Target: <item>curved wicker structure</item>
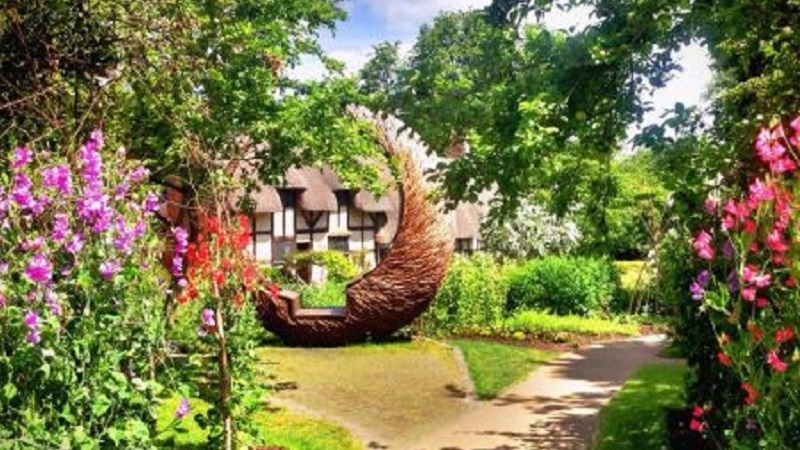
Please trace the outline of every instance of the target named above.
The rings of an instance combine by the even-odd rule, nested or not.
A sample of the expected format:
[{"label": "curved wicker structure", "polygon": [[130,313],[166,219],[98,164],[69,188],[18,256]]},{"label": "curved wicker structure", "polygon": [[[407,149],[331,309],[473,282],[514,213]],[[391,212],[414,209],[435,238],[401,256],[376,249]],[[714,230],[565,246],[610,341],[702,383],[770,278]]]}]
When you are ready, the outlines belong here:
[{"label": "curved wicker structure", "polygon": [[401,135],[398,120],[389,118],[385,119],[377,117],[361,108],[350,112],[375,124],[379,142],[388,156],[393,156],[399,163],[402,179],[398,187],[400,195],[400,221],[391,249],[373,270],[347,285],[347,302],[345,308],[302,309],[297,294],[283,291],[274,301],[266,291],[257,292],[259,315],[265,327],[275,333],[290,345],[313,346],[336,346],[365,340],[369,337],[378,338],[387,337],[399,329],[409,324],[425,310],[433,299],[446,272],[453,250],[453,240],[443,217],[429,201],[420,169],[414,156],[414,151],[421,151],[422,147],[413,137]]}]

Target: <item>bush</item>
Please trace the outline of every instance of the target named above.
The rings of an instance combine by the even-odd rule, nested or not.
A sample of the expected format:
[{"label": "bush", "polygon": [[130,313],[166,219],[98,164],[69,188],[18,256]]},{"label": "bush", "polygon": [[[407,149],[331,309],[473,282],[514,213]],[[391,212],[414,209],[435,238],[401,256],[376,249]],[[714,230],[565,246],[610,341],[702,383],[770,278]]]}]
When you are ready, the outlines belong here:
[{"label": "bush", "polygon": [[467,328],[488,326],[502,317],[507,287],[502,267],[489,256],[485,254],[477,254],[470,257],[457,256],[453,261],[434,301],[428,311],[417,321],[421,332],[428,334],[437,335],[457,332]]},{"label": "bush", "polygon": [[594,312],[608,309],[619,288],[619,276],[613,264],[608,260],[582,257],[549,257],[529,262],[513,271],[509,279],[507,309],[512,312],[521,309],[533,309],[546,310],[559,315],[573,314],[584,315]]},{"label": "bush", "polygon": [[622,335],[633,336],[638,334],[640,328],[638,324],[617,319],[590,318],[578,316],[555,316],[546,313],[534,311],[522,311],[508,318],[498,322],[492,332],[501,336],[519,336],[523,339],[531,338],[549,341],[558,341],[566,338],[565,334],[573,334],[591,336],[601,336]]},{"label": "bush", "polygon": [[654,286],[656,273],[655,268],[646,261],[635,260],[637,261],[614,261],[620,277],[620,289],[611,306],[611,311],[619,313],[653,313],[660,312],[663,308],[660,304],[658,298],[654,295],[655,291]]}]

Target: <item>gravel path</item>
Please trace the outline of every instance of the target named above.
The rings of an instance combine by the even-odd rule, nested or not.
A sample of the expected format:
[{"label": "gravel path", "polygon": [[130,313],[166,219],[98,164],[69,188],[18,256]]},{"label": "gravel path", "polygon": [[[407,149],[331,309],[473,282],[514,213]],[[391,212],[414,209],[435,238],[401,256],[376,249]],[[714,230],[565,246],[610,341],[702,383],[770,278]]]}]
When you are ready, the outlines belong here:
[{"label": "gravel path", "polygon": [[631,340],[590,346],[572,353],[568,353],[532,372],[527,379],[493,401],[472,403],[470,409],[455,420],[403,450],[530,450],[537,449],[560,450],[588,450],[596,430],[599,412],[621,387],[625,380],[641,365],[665,360],[656,356],[664,344],[664,336],[649,336]]}]

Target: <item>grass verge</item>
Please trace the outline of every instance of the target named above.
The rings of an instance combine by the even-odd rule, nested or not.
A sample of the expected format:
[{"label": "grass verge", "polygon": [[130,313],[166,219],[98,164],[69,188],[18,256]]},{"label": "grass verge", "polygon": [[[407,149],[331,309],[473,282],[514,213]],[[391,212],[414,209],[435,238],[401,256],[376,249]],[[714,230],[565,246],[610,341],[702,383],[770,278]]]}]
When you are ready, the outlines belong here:
[{"label": "grass verge", "polygon": [[687,370],[686,366],[675,364],[654,364],[641,367],[625,384],[622,389],[603,410],[600,415],[595,450],[657,450],[668,448],[667,426],[665,412],[666,408],[679,408],[684,406],[684,381]]},{"label": "grass verge", "polygon": [[500,327],[504,334],[521,339],[525,338],[559,342],[565,342],[570,340],[568,335],[572,334],[590,336],[612,336],[616,335],[629,336],[639,335],[640,328],[638,324],[611,319],[574,316],[558,316],[536,311],[522,311],[502,321]]},{"label": "grass verge", "polygon": [[478,397],[482,399],[489,399],[494,398],[503,391],[523,378],[537,366],[554,358],[556,353],[518,346],[471,340],[455,340],[450,342],[460,349],[463,354]]},{"label": "grass verge", "polygon": [[[364,450],[363,446],[342,428],[324,421],[289,412],[282,409],[275,411],[258,413],[257,420],[261,429],[258,437],[264,445],[283,447],[289,450]],[[206,434],[192,418],[195,414],[207,411],[210,405],[199,399],[191,399],[192,411],[190,415],[179,422],[174,421],[174,413],[179,401],[178,397],[167,399],[158,410],[158,428],[160,432],[158,437],[164,449],[193,450],[207,449]]]}]

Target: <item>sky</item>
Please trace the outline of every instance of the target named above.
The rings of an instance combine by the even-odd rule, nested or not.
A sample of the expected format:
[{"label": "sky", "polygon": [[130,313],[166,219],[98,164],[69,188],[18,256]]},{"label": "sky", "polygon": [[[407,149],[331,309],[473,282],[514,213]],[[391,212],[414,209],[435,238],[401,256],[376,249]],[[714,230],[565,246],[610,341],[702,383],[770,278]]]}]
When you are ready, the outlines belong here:
[{"label": "sky", "polygon": [[[384,41],[400,41],[402,50],[407,51],[412,47],[420,25],[431,22],[438,13],[444,11],[457,11],[485,7],[492,0],[346,0],[344,6],[348,13],[348,19],[338,24],[334,35],[326,33],[321,36],[322,45],[329,55],[344,62],[349,73],[355,73],[370,57],[373,46]],[[673,108],[677,101],[689,106],[705,104],[704,94],[711,77],[708,54],[700,45],[694,44],[684,48],[675,56],[683,68],[664,88],[659,89],[650,99],[654,110],[646,116],[644,125],[656,122],[665,111]],[[546,28],[567,30],[573,26],[578,31],[594,21],[589,8],[583,7],[568,12],[556,11],[549,13],[544,17],[543,23]],[[307,59],[292,71],[293,75],[305,79],[318,79],[324,77],[326,71],[319,61]]]}]

